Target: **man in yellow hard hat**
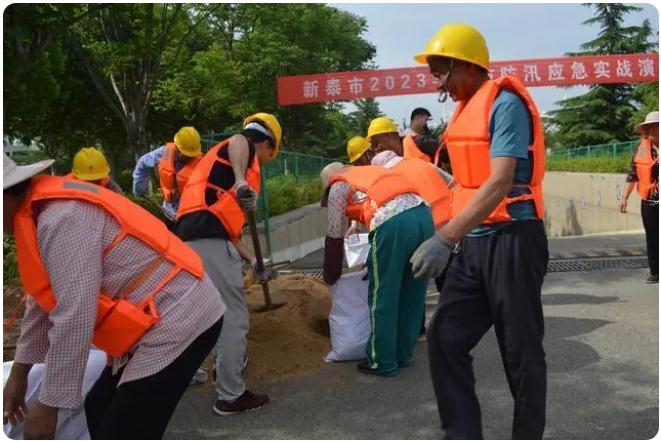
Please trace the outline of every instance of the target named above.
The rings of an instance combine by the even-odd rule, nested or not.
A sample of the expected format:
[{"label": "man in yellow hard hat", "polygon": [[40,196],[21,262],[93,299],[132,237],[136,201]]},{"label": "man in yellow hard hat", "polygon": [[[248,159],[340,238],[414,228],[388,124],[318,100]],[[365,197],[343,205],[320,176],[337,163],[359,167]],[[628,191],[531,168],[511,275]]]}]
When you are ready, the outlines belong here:
[{"label": "man in yellow hard hat", "polygon": [[399,134],[399,129],[392,119],[385,117],[379,117],[372,120],[368,128],[367,136],[367,140],[371,142],[373,153],[376,154],[386,150],[390,150],[394,152],[399,156],[403,156],[403,151],[402,140]]},{"label": "man in yellow hard hat", "polygon": [[419,278],[438,277],[443,272],[456,245],[460,244],[447,270],[440,292],[438,307],[429,325],[427,335],[431,373],[445,437],[452,439],[482,439],[482,427],[470,353],[487,331],[494,326],[509,386],[514,399],[513,439],[541,439],[544,431],[547,376],[543,344],[544,322],[541,299],[541,289],[548,262],[548,249],[543,220],[544,216],[541,184],[544,173],[545,153],[542,122],[533,100],[519,79],[512,76],[489,80],[489,53],[483,35],[467,24],[447,24],[431,38],[425,51],[415,56],[416,61],[427,64],[433,76],[437,78],[441,103],[449,96],[458,104],[444,136],[448,149],[456,186],[453,191],[450,221],[442,225],[432,237],[420,246],[411,259],[414,271]]},{"label": "man in yellow hard hat", "polygon": [[72,172],[65,176],[93,183],[107,188],[117,193],[123,194],[121,187],[110,177],[110,167],[105,157],[102,152],[94,147],[84,147],[78,151],[74,157]]},{"label": "man in yellow hard hat", "polygon": [[361,165],[369,165],[371,160],[370,155],[372,155],[370,148],[371,144],[369,140],[361,136],[353,136],[347,143],[347,154],[350,164],[358,166]]},{"label": "man in yellow hard hat", "polygon": [[222,416],[260,408],[268,402],[268,396],[253,393],[247,389],[242,374],[245,362],[249,320],[242,273],[242,258],[249,263],[253,274],[258,281],[267,281],[272,276],[269,269],[258,271],[254,256],[239,241],[246,219],[246,213],[256,210],[260,187],[260,168],[275,158],[279,151],[282,139],[282,130],[276,116],[266,113],[258,113],[245,118],[241,132],[217,144],[205,154],[191,176],[180,201],[175,228],[175,233],[197,251],[227,307],[224,326],[216,347],[216,385],[217,399],[212,409],[214,413]]},{"label": "man in yellow hard hat", "polygon": [[160,183],[163,194],[163,211],[170,223],[167,227],[171,228],[175,220],[181,195],[191,174],[199,162],[202,156],[200,135],[194,127],[184,126],[174,135],[174,140],[142,156],[138,161],[133,172],[133,193],[138,196],[146,193],[150,175],[150,170],[158,166]]}]

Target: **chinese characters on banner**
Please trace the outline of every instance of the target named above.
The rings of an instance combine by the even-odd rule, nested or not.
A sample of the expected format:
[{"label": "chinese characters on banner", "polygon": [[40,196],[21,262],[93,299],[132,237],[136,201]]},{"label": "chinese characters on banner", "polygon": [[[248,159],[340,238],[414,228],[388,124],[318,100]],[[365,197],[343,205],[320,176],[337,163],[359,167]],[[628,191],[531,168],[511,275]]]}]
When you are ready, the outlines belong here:
[{"label": "chinese characters on banner", "polygon": [[[520,78],[527,87],[606,83],[626,83],[658,81],[658,53],[649,54],[629,54],[586,56],[495,62],[490,64],[489,74],[492,79],[507,75],[514,75]],[[420,67],[332,73],[282,77],[278,77],[277,81],[279,105],[289,105],[384,96],[432,93],[436,91],[435,80],[425,65]]]}]

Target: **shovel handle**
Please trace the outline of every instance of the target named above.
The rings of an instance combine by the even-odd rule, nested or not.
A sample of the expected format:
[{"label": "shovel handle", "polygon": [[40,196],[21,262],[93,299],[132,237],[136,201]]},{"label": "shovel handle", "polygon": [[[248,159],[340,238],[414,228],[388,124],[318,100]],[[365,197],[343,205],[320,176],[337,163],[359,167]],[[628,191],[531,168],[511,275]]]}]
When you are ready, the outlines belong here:
[{"label": "shovel handle", "polygon": [[[247,218],[254,250],[256,261],[256,265],[258,272],[262,273],[264,269],[263,257],[261,252],[261,248],[254,215],[254,211],[247,211]],[[265,306],[267,310],[271,307],[271,301],[268,282],[261,282],[265,300]]]}]

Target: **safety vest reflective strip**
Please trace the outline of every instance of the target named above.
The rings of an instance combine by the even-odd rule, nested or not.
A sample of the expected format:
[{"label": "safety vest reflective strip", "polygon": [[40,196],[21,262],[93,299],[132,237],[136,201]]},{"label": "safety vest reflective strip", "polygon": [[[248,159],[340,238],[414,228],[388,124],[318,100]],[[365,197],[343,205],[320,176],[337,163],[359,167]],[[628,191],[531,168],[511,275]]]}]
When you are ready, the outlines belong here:
[{"label": "safety vest reflective strip", "polygon": [[644,200],[649,198],[650,191],[654,183],[652,173],[652,169],[655,164],[658,164],[658,158],[653,158],[651,153],[652,145],[650,140],[646,138],[642,138],[640,143],[636,151],[634,158],[634,163],[638,180],[637,185],[637,190],[640,196]]},{"label": "safety vest reflective strip", "polygon": [[[346,166],[335,173],[329,180],[330,184],[340,181],[345,181],[351,187],[352,191],[348,198],[346,214],[350,219],[356,220],[369,227],[372,218],[378,209],[391,200],[406,193],[414,193],[418,195],[430,205],[436,227],[449,220],[450,192],[445,182],[439,175],[434,166],[422,160],[415,158],[402,160],[391,168],[380,166]],[[354,202],[353,194],[358,191],[368,195],[364,201]]]},{"label": "safety vest reflective strip", "polygon": [[452,189],[451,217],[456,217],[470,202],[480,187],[490,177],[490,111],[500,89],[506,89],[515,93],[522,99],[530,114],[532,122],[533,142],[528,149],[532,167],[531,181],[526,186],[531,193],[511,198],[506,196],[496,208],[483,222],[487,224],[512,220],[507,210],[507,206],[515,202],[530,200],[534,201],[536,217],[540,219],[544,218],[542,187],[545,165],[545,152],[542,123],[537,108],[529,94],[519,79],[513,76],[508,76],[486,81],[468,101],[459,103],[448,126],[445,136],[454,177],[458,185]]},{"label": "safety vest reflective strip", "polygon": [[175,193],[174,183],[176,179],[176,188],[179,194],[181,195],[194,169],[200,161],[201,156],[191,158],[177,173],[175,170],[176,146],[174,143],[170,142],[165,144],[163,155],[159,163],[159,178],[164,200],[171,204]]},{"label": "safety vest reflective strip", "polygon": [[[97,205],[112,216],[120,225],[120,233],[103,253],[106,254],[128,236],[140,240],[173,265],[173,269],[188,272],[200,280],[204,272],[201,259],[193,250],[167,229],[163,223],[143,208],[124,197],[105,188],[83,181],[51,176],[40,176],[34,178],[24,202],[14,218],[14,229],[19,275],[26,291],[44,311],[49,312],[56,306],[56,300],[51,285],[48,273],[40,257],[37,239],[37,230],[33,205],[38,202],[54,199],[82,200]],[[74,249],[69,253],[77,253]]]},{"label": "safety vest reflective strip", "polygon": [[[214,165],[218,163],[231,167],[231,162],[226,159],[219,158],[219,153],[229,145],[229,139],[223,141],[212,148],[204,155],[190,177],[185,190],[182,194],[177,214],[177,219],[194,212],[202,210],[208,211],[215,215],[223,225],[231,238],[235,239],[239,237],[245,223],[245,215],[238,203],[234,187],[227,191],[209,183],[209,178]],[[246,181],[253,190],[259,194],[261,186],[259,161],[256,156],[246,171]],[[212,190],[216,192],[217,200],[209,206],[206,201],[206,190]]]}]

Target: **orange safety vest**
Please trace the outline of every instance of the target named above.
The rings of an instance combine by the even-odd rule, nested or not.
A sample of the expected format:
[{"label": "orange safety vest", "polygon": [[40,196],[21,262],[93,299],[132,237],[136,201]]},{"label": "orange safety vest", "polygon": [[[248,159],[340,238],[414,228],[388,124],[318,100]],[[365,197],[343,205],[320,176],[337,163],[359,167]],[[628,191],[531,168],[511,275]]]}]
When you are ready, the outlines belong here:
[{"label": "orange safety vest", "polygon": [[413,158],[417,158],[433,164],[438,166],[439,162],[440,152],[441,151],[440,146],[436,149],[433,160],[433,162],[431,157],[420,150],[416,144],[415,140],[418,134],[413,133],[405,136],[402,141],[403,145],[403,158],[408,159]]},{"label": "orange safety vest", "polygon": [[638,180],[637,185],[637,190],[642,200],[649,198],[650,191],[654,183],[652,173],[652,169],[655,164],[658,164],[658,158],[653,158],[651,153],[652,149],[651,139],[643,138],[638,147],[634,159],[634,163]]},{"label": "orange safety vest", "polygon": [[515,93],[522,99],[530,114],[533,127],[533,144],[529,146],[529,155],[533,165],[531,179],[526,186],[531,193],[512,198],[506,196],[496,208],[482,223],[488,224],[508,221],[512,219],[507,210],[507,206],[515,202],[530,200],[534,201],[537,218],[544,219],[542,184],[545,168],[545,151],[542,122],[538,110],[531,97],[519,79],[512,75],[486,81],[468,101],[459,102],[449,123],[445,136],[454,177],[458,185],[452,190],[451,218],[455,217],[466,207],[480,187],[490,177],[490,146],[489,121],[490,111],[498,93],[503,88]]},{"label": "orange safety vest", "polygon": [[[346,212],[347,217],[369,226],[376,211],[386,203],[396,197],[406,193],[414,193],[418,195],[430,205],[436,228],[449,220],[450,212],[450,191],[446,183],[439,175],[435,167],[419,159],[412,158],[402,160],[390,169],[383,166],[345,166],[332,175],[329,181],[329,185],[339,181],[347,182],[353,191],[349,196]],[[368,197],[363,201],[355,202],[353,196],[356,191],[364,192]]]},{"label": "orange safety vest", "polygon": [[[229,139],[223,141],[212,148],[204,155],[190,177],[186,189],[182,194],[177,214],[177,220],[185,215],[196,211],[205,210],[215,215],[221,222],[232,239],[240,237],[245,221],[245,216],[237,200],[235,189],[225,190],[209,182],[209,176],[215,163],[223,164],[231,167],[231,161],[219,157],[220,151],[229,145]],[[253,161],[246,171],[246,180],[251,189],[259,194],[261,185],[260,176],[260,166],[256,155]],[[211,205],[207,205],[205,196],[207,189],[215,190],[217,194],[217,201]]]},{"label": "orange safety vest", "polygon": [[136,305],[122,299],[113,298],[103,293],[99,294],[98,308],[93,340],[93,344],[113,356],[119,357],[129,351],[150,328],[158,322],[159,318],[153,298],[161,288],[181,271],[187,271],[197,278],[202,278],[204,271],[201,259],[193,250],[168,230],[163,223],[144,209],[122,196],[102,187],[82,181],[52,176],[41,176],[34,178],[24,202],[14,218],[14,229],[19,276],[26,291],[45,312],[51,312],[56,306],[57,301],[52,289],[49,274],[40,257],[37,239],[37,229],[33,204],[42,201],[56,199],[82,200],[99,206],[115,218],[121,229],[119,234],[104,251],[105,255],[128,236],[134,237],[153,249],[164,260],[173,264],[172,269],[157,285],[150,295]]},{"label": "orange safety vest", "polygon": [[159,178],[164,200],[171,204],[175,191],[174,184],[176,179],[177,189],[180,197],[193,171],[201,159],[201,155],[190,159],[178,172],[175,172],[176,145],[171,142],[165,144],[162,158],[159,163]]},{"label": "orange safety vest", "polygon": [[[105,188],[107,188],[109,183],[110,183],[110,176],[108,176],[104,178],[97,184]],[[90,181],[80,180],[73,175],[73,173],[70,173],[65,175],[64,174],[63,178],[73,179],[86,182]]]}]

